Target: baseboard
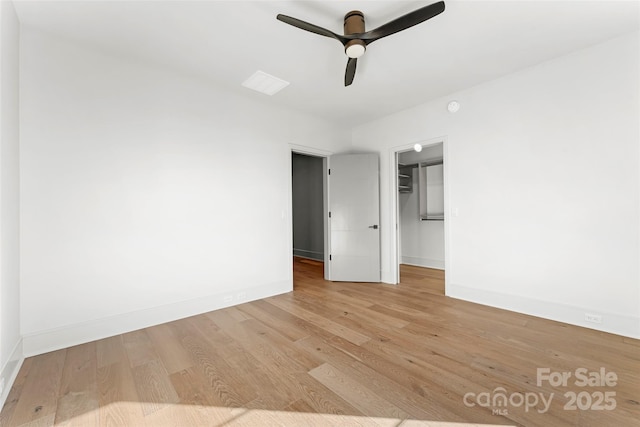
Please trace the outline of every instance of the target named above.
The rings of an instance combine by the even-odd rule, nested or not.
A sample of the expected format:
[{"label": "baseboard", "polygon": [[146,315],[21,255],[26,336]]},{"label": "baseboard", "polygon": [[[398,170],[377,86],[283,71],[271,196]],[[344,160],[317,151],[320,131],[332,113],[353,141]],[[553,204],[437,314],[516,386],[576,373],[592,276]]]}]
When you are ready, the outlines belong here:
[{"label": "baseboard", "polygon": [[397,283],[396,276],[389,271],[385,270],[381,270],[381,282],[383,283],[396,285]]},{"label": "baseboard", "polygon": [[3,408],[7,398],[24,360],[23,347],[23,341],[21,337],[14,347],[14,348],[8,361],[4,365],[0,371],[0,382],[4,379],[4,385],[0,393],[0,410]]},{"label": "baseboard", "polygon": [[324,255],[322,252],[312,251],[300,249],[295,249],[294,247],[293,252],[294,256],[316,260],[320,261],[324,261]]},{"label": "baseboard", "polygon": [[401,256],[401,263],[420,267],[444,270],[445,268],[444,260],[441,260],[425,258],[408,256]]},{"label": "baseboard", "polygon": [[[504,309],[543,318],[605,332],[624,336],[640,340],[640,317],[624,315],[564,304],[493,292],[447,283],[445,292],[447,296],[498,308]],[[585,321],[585,313],[602,316],[602,323],[593,323]]]},{"label": "baseboard", "polygon": [[27,357],[93,341],[120,334],[212,311],[251,301],[293,291],[293,284],[291,279],[287,281],[278,282],[251,288],[238,289],[233,291],[183,301],[147,309],[99,319],[23,335],[23,354]]}]

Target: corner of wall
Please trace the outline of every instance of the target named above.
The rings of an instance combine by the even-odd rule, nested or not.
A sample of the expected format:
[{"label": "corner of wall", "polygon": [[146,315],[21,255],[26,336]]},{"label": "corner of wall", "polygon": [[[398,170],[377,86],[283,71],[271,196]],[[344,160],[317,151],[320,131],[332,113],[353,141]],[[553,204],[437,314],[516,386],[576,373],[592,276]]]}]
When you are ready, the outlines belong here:
[{"label": "corner of wall", "polygon": [[1,39],[0,53],[0,126],[2,130],[0,137],[0,249],[0,329],[0,409],[3,407],[24,359],[23,344],[19,328],[20,306],[19,253],[19,85],[19,51],[20,25],[13,1],[0,1],[0,19]]},{"label": "corner of wall", "polygon": [[23,346],[22,337],[16,344],[8,361],[4,365],[0,371],[0,411],[4,406],[5,402],[6,402],[13,384],[24,361]]},{"label": "corner of wall", "polygon": [[[596,312],[592,309],[549,301],[538,300],[525,297],[494,292],[453,284],[447,284],[446,295],[450,297],[484,305],[569,324],[636,339],[640,339],[640,317],[600,311]],[[599,315],[602,323],[591,323],[585,320],[585,314]]]},{"label": "corner of wall", "polygon": [[27,357],[61,349],[160,324],[232,306],[289,292],[293,290],[293,283],[291,279],[254,287],[202,297],[117,315],[27,334],[23,335],[23,354]]}]

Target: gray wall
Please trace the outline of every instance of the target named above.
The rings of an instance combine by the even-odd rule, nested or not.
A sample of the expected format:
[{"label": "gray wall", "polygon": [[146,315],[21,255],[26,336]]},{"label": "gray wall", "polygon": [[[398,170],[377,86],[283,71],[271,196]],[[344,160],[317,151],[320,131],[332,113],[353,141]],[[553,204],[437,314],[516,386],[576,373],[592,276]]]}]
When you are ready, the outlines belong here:
[{"label": "gray wall", "polygon": [[293,153],[292,157],[293,219],[293,241],[294,255],[320,260],[324,260],[323,204],[323,158],[309,156]]}]

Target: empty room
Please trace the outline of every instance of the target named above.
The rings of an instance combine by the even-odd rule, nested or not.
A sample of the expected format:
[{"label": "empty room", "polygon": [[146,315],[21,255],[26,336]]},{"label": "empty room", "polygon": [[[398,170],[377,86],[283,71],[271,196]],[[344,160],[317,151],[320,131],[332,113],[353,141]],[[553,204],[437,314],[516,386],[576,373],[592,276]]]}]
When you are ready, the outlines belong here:
[{"label": "empty room", "polygon": [[0,0],[0,426],[432,426],[640,426],[640,1],[396,1]]}]

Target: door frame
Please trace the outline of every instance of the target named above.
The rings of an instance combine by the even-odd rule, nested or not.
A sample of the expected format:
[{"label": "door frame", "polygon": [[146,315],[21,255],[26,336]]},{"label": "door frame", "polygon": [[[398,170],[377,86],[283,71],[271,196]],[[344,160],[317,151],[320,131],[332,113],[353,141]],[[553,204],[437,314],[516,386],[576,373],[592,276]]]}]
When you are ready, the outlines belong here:
[{"label": "door frame", "polygon": [[399,194],[397,190],[398,186],[398,154],[404,152],[412,150],[415,144],[420,144],[425,148],[442,142],[443,148],[444,201],[444,230],[445,296],[447,293],[447,286],[451,269],[450,244],[450,192],[448,143],[446,135],[426,140],[416,141],[390,148],[389,155],[390,164],[388,169],[392,172],[390,178],[390,187],[392,191],[391,204],[391,222],[392,262],[390,274],[396,284],[400,283],[400,249],[401,240],[400,231]]},{"label": "door frame", "polygon": [[[291,154],[295,153],[315,157],[322,158],[323,162],[323,211],[324,259],[324,280],[331,280],[329,257],[330,240],[329,229],[328,204],[328,179],[329,157],[335,153],[329,151],[301,145],[289,143],[290,158],[289,165],[291,169]],[[289,174],[290,179],[289,188],[289,213],[291,225],[290,252],[293,256],[293,193],[292,170]]]}]

